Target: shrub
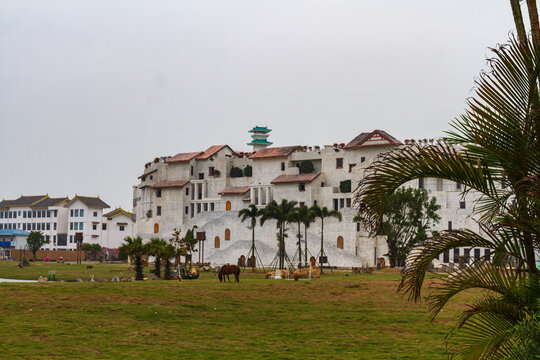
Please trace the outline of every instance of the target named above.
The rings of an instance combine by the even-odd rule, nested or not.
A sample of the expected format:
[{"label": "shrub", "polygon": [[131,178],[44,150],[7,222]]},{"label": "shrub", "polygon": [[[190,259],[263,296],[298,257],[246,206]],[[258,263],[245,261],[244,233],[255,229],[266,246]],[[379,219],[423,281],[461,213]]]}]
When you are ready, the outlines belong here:
[{"label": "shrub", "polygon": [[22,261],[22,265],[25,266],[30,266],[29,260],[25,257],[23,257]]},{"label": "shrub", "polygon": [[351,192],[351,180],[345,180],[340,182],[340,186],[339,187],[341,192],[343,193],[347,193]]},{"label": "shrub", "polygon": [[244,174],[244,176],[249,177],[253,176],[252,175],[252,166],[248,165],[244,168],[243,172]]},{"label": "shrub", "polygon": [[300,174],[305,174],[312,173],[314,170],[314,166],[312,162],[308,160],[305,160],[301,162],[299,166],[299,170]]},{"label": "shrub", "polygon": [[243,173],[242,169],[241,169],[237,167],[232,167],[230,171],[230,177],[233,178],[243,177]]}]

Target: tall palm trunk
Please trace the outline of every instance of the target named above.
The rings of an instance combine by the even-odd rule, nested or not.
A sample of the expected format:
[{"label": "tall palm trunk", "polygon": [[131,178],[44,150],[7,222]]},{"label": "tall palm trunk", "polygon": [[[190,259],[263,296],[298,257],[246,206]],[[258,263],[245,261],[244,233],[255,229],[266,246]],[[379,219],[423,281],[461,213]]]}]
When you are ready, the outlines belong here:
[{"label": "tall palm trunk", "polygon": [[155,258],[155,274],[159,279],[161,276],[161,260],[160,256],[156,255]]},{"label": "tall palm trunk", "polygon": [[255,272],[255,228],[256,222],[254,221],[256,220],[252,221],[252,241],[251,254],[252,272]]},{"label": "tall palm trunk", "polygon": [[134,279],[139,280],[143,280],[144,276],[143,274],[142,263],[142,257],[139,255],[135,255],[135,260],[136,278]]},{"label": "tall palm trunk", "polygon": [[301,222],[298,222],[298,249],[299,253],[298,268],[301,268],[302,255],[301,252],[302,252],[301,247]]},{"label": "tall palm trunk", "polygon": [[540,46],[540,28],[539,24],[538,13],[536,4],[536,0],[527,0],[527,4],[529,15],[530,22],[531,26],[532,36],[535,46]]},{"label": "tall palm trunk", "polygon": [[320,272],[322,275],[323,271],[323,263],[321,262],[322,258],[324,255],[324,244],[323,246],[324,240],[324,219],[325,218],[321,217],[321,242],[320,259],[319,258],[320,266]]},{"label": "tall palm trunk", "polygon": [[305,265],[306,269],[308,266],[307,249],[307,228],[304,224],[305,236],[304,235],[305,244],[304,251]]},{"label": "tall palm trunk", "polygon": [[519,2],[519,0],[510,0],[513,15],[517,33],[518,34],[518,38],[520,43],[523,44],[527,42],[527,38],[524,24],[521,9]]}]

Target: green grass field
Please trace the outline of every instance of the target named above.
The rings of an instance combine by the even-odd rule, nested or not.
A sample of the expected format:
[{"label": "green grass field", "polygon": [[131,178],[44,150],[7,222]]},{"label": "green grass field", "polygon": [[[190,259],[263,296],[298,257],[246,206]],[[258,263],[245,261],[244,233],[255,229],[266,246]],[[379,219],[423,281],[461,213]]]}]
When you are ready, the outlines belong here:
[{"label": "green grass field", "polygon": [[[200,359],[236,358],[247,359],[445,359],[445,338],[468,299],[462,296],[448,306],[436,320],[431,323],[425,304],[410,304],[403,295],[396,292],[400,277],[397,273],[382,272],[371,275],[348,274],[341,272],[308,281],[266,280],[261,274],[241,273],[241,283],[220,283],[214,274],[203,273],[200,279],[191,281],[165,281],[85,283],[59,282],[20,284],[0,283],[0,316],[1,322],[0,359],[47,359],[52,358],[81,359],[175,359],[179,358]],[[111,265],[95,264],[92,270],[83,265],[40,263],[19,270],[13,262],[0,262],[0,278],[36,279],[40,275],[46,276],[50,269],[56,269],[58,279],[71,280],[78,276],[86,280],[94,273],[96,279],[113,277],[123,271],[124,277],[131,277],[126,265]],[[429,283],[439,281],[433,277]]]}]

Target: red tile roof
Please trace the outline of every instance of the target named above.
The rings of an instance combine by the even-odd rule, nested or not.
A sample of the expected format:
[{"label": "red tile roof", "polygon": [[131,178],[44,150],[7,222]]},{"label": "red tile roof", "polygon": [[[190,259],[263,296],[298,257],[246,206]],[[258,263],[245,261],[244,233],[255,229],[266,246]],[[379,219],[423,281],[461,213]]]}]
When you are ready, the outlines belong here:
[{"label": "red tile roof", "polygon": [[228,145],[214,145],[205,150],[201,155],[197,156],[196,160],[206,160],[221,150],[226,147],[228,147]]},{"label": "red tile roof", "polygon": [[218,193],[220,195],[236,195],[243,194],[247,193],[250,189],[250,187],[248,186],[239,186],[235,187],[227,187]]},{"label": "red tile roof", "polygon": [[153,188],[167,188],[182,187],[189,183],[189,180],[180,180],[178,181],[160,181],[156,183],[151,186]]},{"label": "red tile roof", "polygon": [[250,156],[251,159],[260,159],[273,158],[286,157],[290,155],[290,154],[301,146],[287,146],[285,147],[269,147],[259,150]]},{"label": "red tile roof", "polygon": [[[362,133],[349,142],[344,148],[347,149],[353,149],[362,147],[366,146],[387,145],[389,144],[394,145],[401,145],[402,143],[398,140],[386,132],[381,130],[375,130],[370,133]],[[387,141],[382,142],[378,141],[370,142],[369,140],[373,137],[377,135]]]},{"label": "red tile roof", "polygon": [[180,153],[168,158],[165,162],[168,163],[174,163],[187,162],[204,153],[200,152],[191,152],[189,153]]},{"label": "red tile roof", "polygon": [[272,181],[271,180],[271,184],[282,184],[291,183],[310,182],[312,181],[320,175],[320,173],[314,173],[310,174],[288,175],[284,174],[279,176]]}]

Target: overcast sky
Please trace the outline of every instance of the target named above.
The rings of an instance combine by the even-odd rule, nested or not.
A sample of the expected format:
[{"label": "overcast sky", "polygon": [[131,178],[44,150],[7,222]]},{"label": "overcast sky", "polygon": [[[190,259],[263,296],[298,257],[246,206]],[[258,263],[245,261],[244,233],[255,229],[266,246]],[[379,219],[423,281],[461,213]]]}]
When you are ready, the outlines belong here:
[{"label": "overcast sky", "polygon": [[328,144],[348,141],[361,132],[383,129],[399,139],[440,137],[451,119],[462,113],[476,77],[484,66],[488,47],[506,41],[513,26],[509,0],[397,0],[375,1],[360,0],[208,1],[52,1],[1,0],[0,11],[0,198],[15,198],[22,194],[47,194],[51,196],[98,195],[110,205],[131,209],[132,189],[146,162],[157,156],[202,150],[213,144],[228,144],[237,151],[248,151],[249,129],[255,125],[266,125],[273,129],[270,138],[275,146]]}]

